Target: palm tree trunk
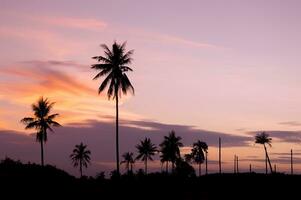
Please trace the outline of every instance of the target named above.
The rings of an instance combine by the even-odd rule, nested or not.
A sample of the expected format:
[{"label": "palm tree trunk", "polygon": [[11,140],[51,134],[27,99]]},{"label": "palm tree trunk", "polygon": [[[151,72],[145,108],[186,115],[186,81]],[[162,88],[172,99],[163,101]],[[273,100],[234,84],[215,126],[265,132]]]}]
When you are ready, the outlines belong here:
[{"label": "palm tree trunk", "polygon": [[271,164],[268,154],[265,144],[264,145],[265,150],[266,154],[267,160],[268,161],[271,173],[273,173],[272,165]]},{"label": "palm tree trunk", "polygon": [[129,166],[128,171],[128,173],[129,175],[132,170],[133,165],[130,163]]},{"label": "palm tree trunk", "polygon": [[82,179],[82,161],[80,159],[80,176]]},{"label": "palm tree trunk", "polygon": [[41,165],[44,166],[44,154],[43,141],[44,143],[43,138],[41,142],[40,140],[41,150]]},{"label": "palm tree trunk", "polygon": [[168,161],[166,161],[166,173],[168,173]]},{"label": "palm tree trunk", "polygon": [[208,173],[208,158],[207,160],[208,156],[208,152],[206,152],[205,156],[206,154],[206,159],[205,157],[206,161],[205,159],[206,163],[205,162],[206,165],[206,176]]},{"label": "palm tree trunk", "polygon": [[175,165],[174,167],[175,163],[173,161],[172,163],[172,173],[174,173],[174,171]]},{"label": "palm tree trunk", "polygon": [[199,170],[199,178],[201,175],[201,163],[198,164]]},{"label": "palm tree trunk", "polygon": [[147,174],[147,157],[145,160],[145,174]]},{"label": "palm tree trunk", "polygon": [[118,176],[120,175],[119,164],[119,130],[118,127],[119,129],[119,124],[118,117],[119,119],[118,113],[119,115],[118,110],[118,91],[117,89],[117,93],[115,89],[116,95],[115,93],[116,97],[116,168]]},{"label": "palm tree trunk", "polygon": [[266,175],[268,172],[268,168],[267,157],[265,153],[265,171]]}]

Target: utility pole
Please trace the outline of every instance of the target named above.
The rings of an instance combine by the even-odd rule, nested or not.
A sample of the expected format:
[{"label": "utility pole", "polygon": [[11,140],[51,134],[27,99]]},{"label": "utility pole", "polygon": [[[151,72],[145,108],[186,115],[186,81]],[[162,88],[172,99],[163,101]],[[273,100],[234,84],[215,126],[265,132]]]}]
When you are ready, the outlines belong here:
[{"label": "utility pole", "polygon": [[236,168],[237,173],[239,173],[239,166],[238,162],[239,164],[239,159],[237,155],[236,158],[236,166],[237,170]]},{"label": "utility pole", "polygon": [[234,174],[236,174],[236,155],[234,155]]},{"label": "utility pole", "polygon": [[222,171],[221,166],[221,139],[219,136],[219,172],[221,175],[221,169]]},{"label": "utility pole", "polygon": [[291,175],[293,175],[293,150],[291,148]]}]

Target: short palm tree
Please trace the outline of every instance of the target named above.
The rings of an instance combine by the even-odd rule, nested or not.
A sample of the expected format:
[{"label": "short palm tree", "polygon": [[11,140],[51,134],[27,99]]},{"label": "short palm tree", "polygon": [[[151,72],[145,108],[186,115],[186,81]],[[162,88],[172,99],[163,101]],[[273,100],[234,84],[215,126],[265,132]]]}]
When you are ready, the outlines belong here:
[{"label": "short palm tree", "polygon": [[198,164],[199,172],[199,176],[201,176],[201,165],[205,160],[205,154],[206,154],[208,150],[208,145],[204,142],[199,140],[193,144],[193,147],[191,151],[191,156],[193,161]]},{"label": "short palm tree", "polygon": [[139,143],[136,147],[138,151],[138,156],[136,158],[137,160],[141,160],[144,161],[145,167],[145,174],[147,174],[147,164],[148,160],[153,160],[152,156],[154,156],[157,151],[157,149],[155,145],[153,144],[149,138],[145,138],[145,139],[140,141],[140,145]]},{"label": "short palm tree", "polygon": [[44,148],[43,144],[46,143],[47,139],[47,131],[49,130],[53,132],[52,126],[53,127],[61,126],[58,122],[54,121],[55,119],[59,114],[51,114],[51,110],[52,110],[54,103],[52,102],[48,102],[50,101],[46,98],[41,97],[36,104],[32,104],[33,117],[26,117],[21,120],[22,123],[26,125],[24,129],[34,129],[37,131],[36,134],[36,142],[40,142],[41,148],[41,165],[44,166]]},{"label": "short palm tree", "polygon": [[160,145],[161,149],[161,159],[168,163],[169,160],[172,164],[172,171],[174,171],[175,164],[176,160],[180,158],[180,147],[182,147],[184,145],[180,142],[182,138],[175,135],[175,131],[172,130],[169,134],[168,136],[164,136],[164,140],[163,141]]},{"label": "short palm tree", "polygon": [[126,52],[125,45],[126,47],[126,43],[120,44],[114,42],[111,50],[107,45],[103,44],[101,46],[104,50],[104,56],[96,56],[92,58],[97,60],[100,63],[93,64],[91,68],[99,71],[93,79],[94,80],[104,77],[104,79],[100,85],[98,90],[98,94],[102,92],[107,88],[107,95],[109,99],[113,98],[116,102],[116,169],[118,174],[120,174],[119,165],[119,132],[118,125],[119,127],[118,116],[118,103],[122,93],[125,94],[130,91],[134,94],[134,89],[126,73],[130,71],[134,71],[128,66],[132,63],[132,58],[133,50]]},{"label": "short palm tree", "polygon": [[272,172],[273,174],[273,171],[269,156],[267,151],[266,144],[270,146],[271,147],[272,138],[270,137],[269,136],[269,135],[264,132],[260,133],[255,136],[255,143],[260,144],[262,144],[264,146],[265,154],[267,160],[269,164],[271,174]]},{"label": "short palm tree", "polygon": [[126,168],[128,174],[129,174],[134,171],[132,171],[133,169],[133,164],[135,163],[135,159],[133,157],[133,153],[131,152],[127,152],[122,155],[122,156],[124,160],[120,162],[122,163],[120,164],[125,164],[125,168]]},{"label": "short palm tree", "polygon": [[79,145],[75,145],[75,149],[74,147],[72,154],[70,156],[71,159],[74,167],[80,166],[79,167],[80,173],[80,177],[82,177],[82,171],[83,165],[86,169],[88,166],[89,163],[90,165],[90,157],[91,153],[90,150],[87,149],[87,145],[85,145],[81,142]]}]

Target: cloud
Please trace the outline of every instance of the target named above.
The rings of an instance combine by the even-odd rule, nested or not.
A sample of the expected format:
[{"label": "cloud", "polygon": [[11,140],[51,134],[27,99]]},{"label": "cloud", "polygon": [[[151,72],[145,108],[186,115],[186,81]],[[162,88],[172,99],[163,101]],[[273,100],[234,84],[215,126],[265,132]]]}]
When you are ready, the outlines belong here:
[{"label": "cloud", "polygon": [[183,38],[176,36],[165,34],[158,34],[157,37],[157,39],[167,42],[189,46],[198,48],[202,48],[219,49],[225,49],[224,47],[218,46],[216,45],[203,42],[199,42]]},{"label": "cloud", "polygon": [[49,16],[29,16],[31,19],[39,22],[45,24],[54,26],[58,26],[66,28],[74,28],[86,30],[98,31],[103,29],[107,27],[107,23],[101,20],[96,19],[92,18],[85,18],[71,17],[59,16],[55,17]]},{"label": "cloud", "polygon": [[[61,91],[65,93],[71,93],[79,95],[84,94],[95,94],[95,90],[84,84],[76,80],[76,78],[60,70],[55,69],[51,66],[69,66],[73,63],[67,62],[65,63],[61,61],[60,62],[50,61],[28,61],[30,62],[16,63],[16,64],[1,68],[0,73],[6,75],[13,77],[18,80],[17,82],[13,81],[9,84],[6,82],[0,83],[3,86],[0,88],[5,88],[9,93],[22,94],[26,93],[35,94],[48,93]],[[74,66],[81,66],[78,64],[74,64]]]},{"label": "cloud", "polygon": [[[2,36],[3,41],[6,42],[5,38],[7,38],[11,41],[17,42],[23,49],[29,49],[39,57],[43,57],[48,56],[61,58],[62,57],[76,53],[78,49],[85,49],[85,44],[78,41],[76,42],[69,38],[64,36],[57,32],[41,28],[29,26],[22,27],[18,26],[10,25],[4,25],[0,27],[0,36]],[[28,52],[25,54],[32,53]]]},{"label": "cloud", "polygon": [[293,121],[286,121],[284,122],[280,122],[277,124],[283,125],[295,127],[296,126],[301,126],[301,122]]},{"label": "cloud", "polygon": [[[89,170],[89,174],[95,175],[95,173],[103,170],[108,171],[112,170],[113,165],[115,158],[115,124],[109,121],[105,122],[93,120],[88,120],[82,123],[73,123],[67,124],[60,128],[56,128],[54,133],[49,133],[48,141],[46,145],[45,152],[46,162],[60,167],[73,173],[78,173],[72,167],[68,157],[72,150],[75,144],[82,142],[88,145],[88,147],[92,152],[92,159],[94,164]],[[195,129],[194,127],[174,124],[169,124],[147,121],[138,121],[122,120],[120,126],[120,154],[127,151],[136,152],[135,146],[143,139],[147,137],[151,138],[154,144],[159,145],[163,138],[171,130],[175,130],[177,135],[182,137],[185,146],[191,145],[195,140],[200,139],[206,141],[209,145],[209,154],[211,146],[216,146],[219,137],[223,138],[223,146],[228,147],[246,145],[249,139],[248,137],[237,136],[229,134]],[[8,156],[25,161],[39,162],[39,146],[35,141],[35,136],[21,132],[4,130],[0,130],[0,157]],[[158,166],[154,164],[153,169],[159,170],[160,166],[158,162]],[[216,164],[216,160],[211,160],[209,164]],[[147,126],[152,129],[144,129],[140,126]],[[133,126],[128,126],[132,124]]]},{"label": "cloud", "polygon": [[73,16],[53,15],[48,15],[42,14],[44,15],[39,15],[31,13],[18,12],[7,11],[3,11],[1,14],[8,17],[13,18],[19,21],[21,20],[23,21],[30,22],[30,23],[34,22],[40,25],[57,27],[72,28],[86,30],[98,31],[103,29],[107,27],[108,25],[107,23],[102,20],[100,20],[96,18],[90,18]]},{"label": "cloud", "polygon": [[[285,131],[274,130],[270,131],[266,131],[267,135],[268,133],[270,137],[278,139],[282,142],[295,143],[300,143],[301,141],[301,131]],[[254,136],[262,131],[255,131],[253,132],[248,132],[247,134]]]},{"label": "cloud", "polygon": [[81,64],[71,60],[30,60],[26,61],[22,61],[18,63],[20,64],[31,65],[35,67],[45,67],[50,68],[57,67],[69,69],[74,69],[85,72],[90,71],[91,71],[90,65],[87,65]]}]

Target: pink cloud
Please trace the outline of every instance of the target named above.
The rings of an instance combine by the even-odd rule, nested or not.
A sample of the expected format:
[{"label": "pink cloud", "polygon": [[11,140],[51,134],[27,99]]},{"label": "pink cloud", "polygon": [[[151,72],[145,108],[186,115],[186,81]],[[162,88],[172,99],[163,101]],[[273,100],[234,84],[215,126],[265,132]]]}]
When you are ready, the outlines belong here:
[{"label": "pink cloud", "polygon": [[60,16],[56,17],[44,16],[30,16],[29,18],[35,21],[41,22],[41,23],[50,25],[54,26],[58,26],[71,28],[75,28],[88,30],[97,31],[101,30],[107,27],[107,23],[106,23],[103,21],[97,19],[89,18],[84,18],[68,17]]},{"label": "pink cloud", "polygon": [[21,41],[27,42],[30,44],[30,48],[32,48],[36,46],[34,45],[38,45],[37,47],[43,51],[47,52],[45,54],[61,57],[71,53],[75,49],[79,49],[79,44],[71,42],[71,41],[67,39],[62,37],[54,32],[48,31],[43,29],[39,29],[27,27],[6,26],[2,26],[1,28],[0,26],[0,36],[2,36],[8,38],[16,38],[20,40]]}]

